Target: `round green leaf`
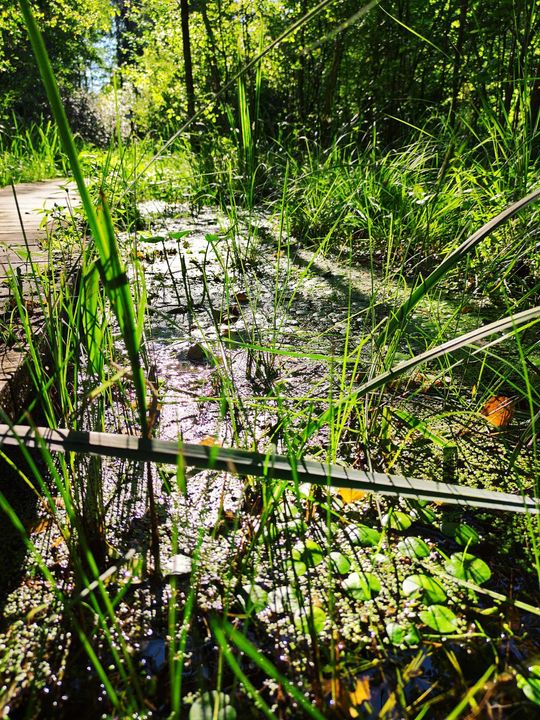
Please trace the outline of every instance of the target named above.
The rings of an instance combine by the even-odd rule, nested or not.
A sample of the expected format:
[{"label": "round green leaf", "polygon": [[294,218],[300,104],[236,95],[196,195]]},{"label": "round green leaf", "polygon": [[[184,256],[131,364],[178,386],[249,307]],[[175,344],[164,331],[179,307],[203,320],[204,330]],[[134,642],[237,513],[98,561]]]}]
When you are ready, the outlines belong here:
[{"label": "round green leaf", "polygon": [[391,642],[395,645],[400,645],[404,644],[411,645],[416,645],[420,640],[420,633],[414,625],[410,625],[404,626],[395,622],[390,622],[386,624],[386,631]]},{"label": "round green leaf", "polygon": [[395,645],[401,645],[404,641],[406,631],[404,627],[398,623],[394,622],[390,622],[386,624],[386,631],[391,643]]},{"label": "round green leaf", "polygon": [[279,614],[289,610],[296,610],[298,607],[298,601],[291,586],[278,586],[268,593],[268,600],[267,604],[271,611],[277,614]]},{"label": "round green leaf", "polygon": [[368,600],[380,592],[381,586],[377,577],[371,573],[362,573],[352,572],[343,582],[343,587],[352,597],[358,600]]},{"label": "round green leaf", "polygon": [[296,575],[297,576],[301,576],[305,574],[307,572],[308,568],[306,564],[304,562],[300,561],[295,561],[291,564],[294,566],[294,571]]},{"label": "round green leaf", "polygon": [[330,558],[332,562],[332,568],[340,574],[344,575],[348,573],[350,569],[351,564],[347,557],[338,551],[330,552]]},{"label": "round green leaf", "polygon": [[326,614],[322,608],[315,606],[311,608],[302,608],[295,613],[294,618],[295,627],[301,632],[309,635],[311,622],[316,635],[323,631],[326,620]]},{"label": "round green leaf", "polygon": [[401,531],[406,530],[411,526],[412,522],[410,516],[401,511],[393,510],[383,516],[381,522],[384,527],[388,527],[392,529]]},{"label": "round green leaf", "polygon": [[248,597],[245,601],[240,597],[242,602],[245,606],[246,610],[251,610],[258,612],[265,608],[268,603],[268,593],[259,585],[249,583],[241,587]]},{"label": "round green leaf", "polygon": [[371,546],[375,546],[379,544],[381,535],[380,532],[375,529],[363,524],[359,524],[356,526],[350,526],[346,531],[348,538],[353,545]]},{"label": "round green leaf", "polygon": [[491,575],[490,567],[482,560],[469,553],[454,553],[445,563],[445,567],[448,573],[459,579],[471,581],[479,585],[490,579]]},{"label": "round green leaf", "polygon": [[424,600],[429,604],[440,603],[446,601],[446,594],[441,584],[436,579],[424,574],[416,574],[407,577],[403,582],[402,588],[405,595],[410,595],[416,592],[420,592]]},{"label": "round green leaf", "polygon": [[293,560],[303,562],[305,565],[314,567],[321,563],[324,559],[324,554],[323,550],[319,544],[312,540],[307,540],[304,542],[300,542],[296,544],[292,551],[292,556]]},{"label": "round green leaf", "polygon": [[412,645],[416,645],[420,642],[421,638],[420,633],[415,625],[408,625],[404,639],[405,643],[410,646]]},{"label": "round green leaf", "polygon": [[477,544],[480,541],[480,537],[476,530],[466,523],[444,522],[441,527],[441,531],[447,536],[453,538],[459,545],[464,546]]},{"label": "round green leaf", "polygon": [[417,537],[411,536],[404,539],[398,543],[397,548],[400,553],[408,557],[413,558],[413,557],[422,558],[427,557],[430,553],[429,547],[425,541]]},{"label": "round green leaf", "polygon": [[458,620],[455,614],[448,608],[442,605],[434,604],[427,609],[419,613],[420,618],[424,624],[437,632],[446,634],[455,632],[458,628],[457,626]]},{"label": "round green leaf", "polygon": [[[206,692],[192,704],[189,714],[189,720],[235,720],[237,715],[235,710],[230,703],[230,699],[227,694],[215,691]],[[214,715],[214,706],[219,697],[219,709],[216,715]]]}]

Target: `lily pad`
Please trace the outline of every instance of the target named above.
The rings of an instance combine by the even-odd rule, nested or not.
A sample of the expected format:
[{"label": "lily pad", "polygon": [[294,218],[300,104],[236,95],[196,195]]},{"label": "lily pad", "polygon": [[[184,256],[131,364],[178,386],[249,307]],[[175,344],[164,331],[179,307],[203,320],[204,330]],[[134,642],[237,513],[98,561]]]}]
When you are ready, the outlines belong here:
[{"label": "lily pad", "polygon": [[436,579],[424,574],[416,574],[407,577],[403,582],[402,588],[405,595],[410,595],[416,592],[420,592],[424,600],[429,604],[443,603],[446,599],[446,594],[443,587]]},{"label": "lily pad", "polygon": [[296,610],[300,606],[291,586],[278,586],[268,593],[267,601],[267,605],[275,614],[280,614],[288,610]]},{"label": "lily pad", "polygon": [[430,553],[429,547],[425,541],[420,538],[413,536],[404,539],[398,543],[397,548],[401,554],[411,558],[417,557],[418,558],[422,558],[427,557]]},{"label": "lily pad", "polygon": [[454,633],[458,628],[458,619],[451,609],[439,604],[435,604],[430,606],[427,610],[421,611],[419,615],[422,622],[432,629],[442,634]]},{"label": "lily pad", "polygon": [[302,633],[309,634],[311,623],[315,633],[318,634],[323,631],[326,620],[326,614],[322,608],[315,606],[311,608],[302,608],[294,614],[294,623],[296,628]]},{"label": "lily pad", "polygon": [[[237,716],[236,711],[230,703],[230,696],[222,692],[212,691],[203,693],[201,697],[194,701],[189,713],[189,720],[235,720]],[[214,706],[219,699],[219,711],[214,715]]]},{"label": "lily pad", "polygon": [[357,600],[369,600],[380,592],[381,586],[377,577],[371,573],[364,573],[352,572],[343,582],[343,587],[351,596]]},{"label": "lily pad", "polygon": [[294,567],[294,572],[296,576],[301,576],[307,573],[308,567],[305,562],[299,561],[294,561],[290,564]]},{"label": "lily pad", "polygon": [[254,583],[245,585],[241,588],[247,596],[245,600],[240,595],[239,598],[247,610],[251,610],[258,612],[265,608],[268,603],[268,593],[259,585]]},{"label": "lily pad", "polygon": [[304,542],[298,543],[292,550],[292,560],[303,562],[305,565],[314,567],[321,563],[324,559],[324,552],[320,545],[316,542],[308,539]]},{"label": "lily pad", "polygon": [[416,626],[411,624],[407,627],[405,636],[404,637],[404,641],[408,646],[416,645],[420,642],[421,636],[419,631]]},{"label": "lily pad", "polygon": [[375,546],[379,544],[381,536],[380,532],[375,529],[363,524],[358,524],[358,525],[347,528],[346,533],[348,538],[353,545],[371,546]]},{"label": "lily pad", "polygon": [[392,510],[384,515],[381,520],[383,527],[388,527],[392,529],[401,531],[406,530],[411,526],[412,520],[409,515],[401,511]]},{"label": "lily pad", "polygon": [[441,531],[448,537],[453,538],[459,545],[464,546],[472,545],[476,544],[480,541],[480,537],[476,530],[466,523],[444,522],[441,527]]},{"label": "lily pad", "polygon": [[491,575],[491,571],[488,565],[484,561],[469,553],[454,553],[445,563],[445,568],[447,572],[457,578],[464,580],[471,581],[479,585],[490,579]]},{"label": "lily pad", "polygon": [[340,574],[344,575],[348,573],[350,569],[351,564],[347,557],[338,551],[330,552],[330,558],[332,562],[332,568]]},{"label": "lily pad", "polygon": [[394,622],[390,622],[386,624],[386,631],[391,643],[395,645],[401,645],[404,641],[406,631],[404,627],[398,623]]}]

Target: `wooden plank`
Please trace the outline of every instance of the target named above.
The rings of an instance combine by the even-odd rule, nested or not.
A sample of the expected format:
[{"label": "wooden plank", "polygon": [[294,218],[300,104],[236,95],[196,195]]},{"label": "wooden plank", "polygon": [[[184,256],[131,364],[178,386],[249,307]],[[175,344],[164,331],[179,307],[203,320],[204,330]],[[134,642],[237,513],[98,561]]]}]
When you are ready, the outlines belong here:
[{"label": "wooden plank", "polygon": [[[25,297],[31,293],[27,280],[31,267],[30,259],[38,268],[47,268],[49,256],[44,244],[58,221],[58,217],[51,221],[49,213],[56,208],[69,215],[70,209],[79,204],[76,188],[74,182],[62,178],[34,183],[22,183],[15,186],[15,198],[12,187],[0,188],[0,312],[8,312],[11,304],[8,277],[19,269],[22,273],[22,292]],[[13,418],[23,409],[27,401],[31,386],[26,360],[27,352],[3,347],[0,340],[0,407]],[[39,313],[31,321],[37,331],[40,323]]]}]

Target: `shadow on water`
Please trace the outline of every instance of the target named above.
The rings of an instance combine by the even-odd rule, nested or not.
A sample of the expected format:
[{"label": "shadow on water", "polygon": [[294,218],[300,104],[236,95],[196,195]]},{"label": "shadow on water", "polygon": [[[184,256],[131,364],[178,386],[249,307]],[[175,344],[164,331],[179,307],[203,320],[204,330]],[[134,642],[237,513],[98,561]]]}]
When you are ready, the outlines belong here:
[{"label": "shadow on water", "polygon": [[[0,629],[5,630],[4,608],[11,592],[18,587],[23,576],[25,559],[27,554],[27,549],[20,532],[13,524],[4,512],[0,524],[0,546],[2,550],[0,557]],[[26,528],[30,528],[37,521],[37,499],[35,494],[21,478],[18,472],[3,459],[0,459],[0,490],[11,507]],[[30,477],[31,472],[21,452],[15,449],[9,449],[9,457],[14,466]]]}]

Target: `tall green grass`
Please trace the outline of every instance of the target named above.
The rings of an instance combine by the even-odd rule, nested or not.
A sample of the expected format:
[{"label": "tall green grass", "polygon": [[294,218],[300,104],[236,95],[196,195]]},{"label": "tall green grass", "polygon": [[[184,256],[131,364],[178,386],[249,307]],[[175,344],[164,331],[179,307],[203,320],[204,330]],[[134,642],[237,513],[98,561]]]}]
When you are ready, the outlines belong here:
[{"label": "tall green grass", "polygon": [[14,116],[12,123],[0,129],[0,187],[19,182],[31,182],[65,175],[68,168],[67,158],[62,149],[59,134],[55,125],[50,120],[40,125],[34,124],[24,129]]},{"label": "tall green grass", "polygon": [[[537,464],[535,420],[539,401],[529,375],[539,311],[528,299],[510,298],[496,317],[467,327],[461,322],[466,293],[455,299],[450,322],[435,315],[423,329],[418,310],[440,306],[439,291],[459,263],[478,263],[479,242],[500,243],[488,233],[538,196],[536,192],[461,243],[461,239],[508,205],[508,176],[491,192],[487,179],[499,166],[478,160],[480,147],[447,154],[433,136],[400,151],[380,155],[375,143],[365,151],[335,145],[327,152],[308,146],[302,157],[288,150],[277,212],[278,240],[270,339],[261,344],[256,315],[261,300],[256,274],[259,243],[252,216],[259,159],[253,113],[242,83],[239,87],[241,142],[230,170],[229,234],[224,238],[208,237],[208,248],[218,256],[223,276],[223,312],[230,303],[238,277],[249,291],[246,340],[232,341],[232,350],[245,352],[262,388],[251,404],[276,414],[283,457],[276,459],[271,437],[262,455],[240,450],[186,446],[185,455],[146,438],[146,389],[140,360],[145,302],[135,311],[108,204],[110,189],[100,195],[97,212],[86,188],[81,167],[28,1],[20,2],[92,234],[92,244],[79,240],[83,258],[78,293],[58,274],[50,285],[34,271],[53,362],[48,370],[39,353],[23,297],[14,286],[16,304],[31,350],[31,369],[48,425],[104,430],[108,408],[125,413],[114,399],[128,400],[126,370],[111,371],[115,350],[106,307],[107,298],[116,316],[131,365],[142,439],[131,442],[116,438],[119,457],[134,445],[134,458],[177,462],[176,484],[163,482],[179,501],[189,488],[184,465],[191,461],[205,468],[242,466],[242,473],[266,476],[247,483],[246,502],[236,519],[222,515],[210,532],[198,528],[188,578],[172,576],[169,588],[149,584],[158,611],[162,590],[166,597],[167,681],[150,678],[137,662],[138,627],[127,637],[123,604],[150,575],[130,565],[132,553],[114,557],[107,533],[107,517],[117,506],[104,503],[100,463],[84,464],[75,453],[56,461],[48,451],[46,440],[31,432],[51,477],[47,478],[28,453],[23,432],[16,428],[34,476],[22,478],[44,502],[68,547],[74,587],[60,585],[6,497],[0,494],[0,505],[25,541],[79,641],[79,657],[86,657],[104,690],[105,713],[122,717],[144,716],[149,709],[175,719],[187,714],[186,693],[193,690],[190,716],[231,717],[236,702],[241,712],[253,706],[266,717],[279,715],[326,717],[328,697],[339,711],[349,711],[348,703],[373,716],[377,702],[350,700],[358,678],[382,665],[391,675],[392,690],[378,716],[426,717],[440,702],[457,718],[504,659],[479,620],[477,636],[493,645],[493,658],[483,676],[468,685],[458,659],[452,660],[463,697],[434,698],[422,695],[418,707],[408,701],[405,690],[432,646],[446,646],[437,630],[402,650],[377,604],[377,566],[398,575],[396,537],[403,542],[413,519],[439,531],[440,512],[422,504],[383,505],[379,497],[362,505],[369,528],[333,494],[343,477],[336,478],[330,463],[343,456],[361,462],[367,490],[381,488],[373,474],[408,453],[411,427],[432,444],[448,445],[451,427],[439,423],[471,406],[461,368],[481,356],[480,379],[489,378],[485,393],[509,383],[526,399],[533,459]],[[349,286],[344,345],[332,352],[296,351],[282,345],[282,311],[290,311],[320,257],[341,249],[351,270],[362,252],[371,265],[373,293],[366,306],[364,335],[354,335]],[[453,409],[417,420],[408,404],[415,393],[396,395],[392,385],[426,365],[436,375],[451,375]],[[231,346],[224,342],[217,351],[223,361],[216,401],[229,412],[235,444],[257,446],[256,426],[227,359]],[[331,383],[324,396],[290,397],[277,380],[275,360],[292,357],[326,363]],[[285,647],[277,648],[259,615],[260,585],[255,592],[257,566],[264,555],[273,571],[268,590],[289,594]],[[235,550],[216,590],[219,604],[199,607],[204,540],[217,541],[223,531]],[[368,640],[362,633],[344,648],[339,604],[351,590],[381,616],[370,619]],[[139,151],[119,144],[116,168],[111,157],[105,162],[105,179],[113,184],[119,209],[137,202],[139,179],[133,183],[126,159]],[[471,591],[530,613],[531,605],[482,587],[483,577],[462,581],[460,601],[470,603]],[[317,466],[301,463],[310,440],[330,426],[329,442],[318,448],[320,490],[300,485]],[[404,262],[436,253],[441,256],[414,286],[408,287]],[[530,544],[525,554],[540,576],[537,521],[527,514],[521,537]],[[289,229],[315,244],[312,259],[299,272],[289,240]],[[201,664],[198,687],[189,680],[189,669],[200,638],[211,643],[211,661]],[[334,537],[351,529],[363,533],[362,550],[349,535],[339,549],[349,552],[345,573],[336,565]],[[248,211],[248,241],[242,247],[236,235],[244,225],[233,171],[239,169]],[[517,233],[531,226],[531,212],[523,224],[508,224],[511,243],[505,258],[524,241]],[[177,541],[186,519],[174,516],[170,525],[172,555],[184,550]],[[381,311],[376,292],[379,283],[395,289],[392,308]],[[321,598],[312,590],[323,567],[327,573],[328,594]],[[444,572],[432,559],[408,558],[428,573]],[[296,282],[291,298],[281,291],[283,273]],[[463,625],[451,625],[444,633],[461,643]],[[100,438],[85,437],[70,449],[85,450]],[[520,161],[517,171],[529,184],[530,163]],[[63,516],[50,488],[50,481],[66,508]],[[404,669],[396,669],[400,650],[408,655]],[[468,553],[473,536],[470,530],[461,555]],[[272,458],[283,472],[272,479]],[[321,611],[328,631],[320,639]],[[377,641],[380,655],[365,657]],[[455,438],[457,445],[467,445],[468,434]],[[424,604],[422,593],[416,593],[412,603]],[[463,502],[476,491],[462,491]]]}]

